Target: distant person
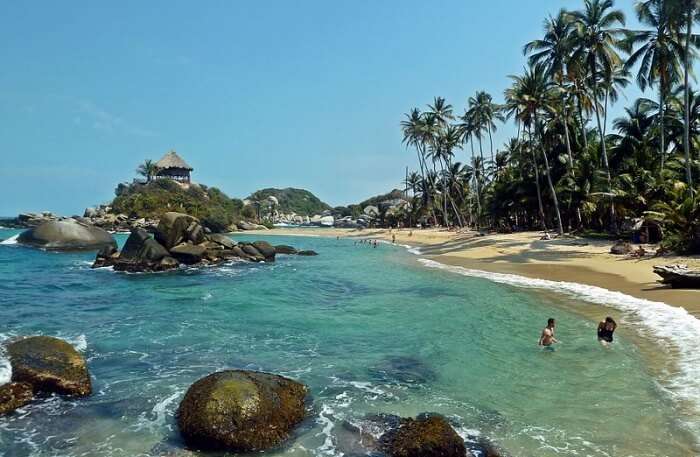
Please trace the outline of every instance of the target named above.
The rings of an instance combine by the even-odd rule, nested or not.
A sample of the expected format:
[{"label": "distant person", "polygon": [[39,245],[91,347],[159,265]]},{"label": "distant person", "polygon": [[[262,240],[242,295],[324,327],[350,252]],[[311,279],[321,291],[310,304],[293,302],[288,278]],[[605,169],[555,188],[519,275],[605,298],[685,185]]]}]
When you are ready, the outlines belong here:
[{"label": "distant person", "polygon": [[554,337],[555,327],[556,323],[554,318],[549,318],[547,322],[547,326],[543,329],[539,340],[538,345],[549,349],[553,349],[553,344],[560,342]]},{"label": "distant person", "polygon": [[373,242],[373,248],[377,248],[377,242],[375,239]]},{"label": "distant person", "polygon": [[396,242],[396,235],[394,234],[392,234],[392,244],[395,244]]},{"label": "distant person", "polygon": [[600,322],[597,329],[597,336],[598,340],[602,345],[606,346],[613,342],[613,334],[617,326],[616,321],[611,317],[609,316],[605,318],[605,320]]}]

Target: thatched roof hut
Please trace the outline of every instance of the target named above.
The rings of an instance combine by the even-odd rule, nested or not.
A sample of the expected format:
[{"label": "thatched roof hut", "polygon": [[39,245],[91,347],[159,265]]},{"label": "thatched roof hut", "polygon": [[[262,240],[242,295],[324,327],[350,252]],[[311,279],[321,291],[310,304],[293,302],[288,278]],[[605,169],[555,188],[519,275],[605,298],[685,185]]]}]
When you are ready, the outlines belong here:
[{"label": "thatched roof hut", "polygon": [[166,154],[155,164],[157,169],[156,178],[168,178],[183,182],[190,182],[190,174],[193,168],[189,165],[174,151],[171,151]]}]

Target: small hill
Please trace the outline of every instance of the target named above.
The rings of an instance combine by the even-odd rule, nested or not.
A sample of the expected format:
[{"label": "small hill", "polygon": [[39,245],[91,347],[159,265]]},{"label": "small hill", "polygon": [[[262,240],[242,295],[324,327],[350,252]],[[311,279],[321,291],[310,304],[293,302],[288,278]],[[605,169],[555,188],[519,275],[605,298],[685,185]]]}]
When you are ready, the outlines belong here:
[{"label": "small hill", "polygon": [[404,194],[402,190],[395,189],[386,194],[378,195],[370,198],[358,204],[362,209],[370,205],[374,206],[378,206],[379,203],[384,201],[398,199],[404,199]]},{"label": "small hill", "polygon": [[214,231],[225,231],[232,223],[240,220],[243,204],[241,200],[230,198],[217,188],[196,184],[183,186],[169,179],[159,179],[146,184],[137,183],[129,184],[120,184],[115,191],[116,197],[111,204],[113,213],[121,213],[134,218],[147,218],[156,219],[166,212],[171,211],[183,212],[194,216],[200,219],[204,225]]},{"label": "small hill", "polygon": [[282,213],[295,213],[299,215],[313,216],[331,208],[329,205],[323,202],[317,197],[309,191],[303,189],[287,188],[284,189],[270,188],[259,190],[250,195],[247,199],[253,201],[263,201],[271,196],[275,197],[279,202],[278,210]]}]

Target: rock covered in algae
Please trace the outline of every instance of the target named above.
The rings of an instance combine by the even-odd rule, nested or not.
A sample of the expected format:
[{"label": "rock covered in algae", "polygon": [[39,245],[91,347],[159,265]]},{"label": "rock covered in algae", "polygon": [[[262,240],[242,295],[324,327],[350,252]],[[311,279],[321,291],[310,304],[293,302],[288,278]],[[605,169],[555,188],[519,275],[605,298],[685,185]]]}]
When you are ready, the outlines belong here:
[{"label": "rock covered in algae", "polygon": [[203,450],[223,450],[241,452],[259,451],[280,445],[287,438],[294,427],[302,421],[305,415],[305,398],[308,391],[304,385],[288,378],[268,373],[240,370],[226,370],[209,375],[197,381],[189,388],[180,405],[177,414],[177,423],[185,442],[191,447]]},{"label": "rock covered in algae", "polygon": [[468,456],[464,442],[444,417],[434,414],[423,414],[414,419],[410,418],[401,419],[399,426],[383,435],[380,440],[386,453],[391,457],[463,457]]},{"label": "rock covered in algae", "polygon": [[7,353],[9,357],[12,369],[12,381],[28,383],[32,386],[34,392],[41,393],[53,393],[71,396],[85,396],[90,394],[92,390],[90,377],[84,357],[73,348],[69,343],[57,338],[46,336],[32,336],[7,344]]},{"label": "rock covered in algae", "polygon": [[31,402],[33,395],[33,390],[31,384],[20,382],[12,382],[0,386],[0,415],[6,414],[15,410]]}]

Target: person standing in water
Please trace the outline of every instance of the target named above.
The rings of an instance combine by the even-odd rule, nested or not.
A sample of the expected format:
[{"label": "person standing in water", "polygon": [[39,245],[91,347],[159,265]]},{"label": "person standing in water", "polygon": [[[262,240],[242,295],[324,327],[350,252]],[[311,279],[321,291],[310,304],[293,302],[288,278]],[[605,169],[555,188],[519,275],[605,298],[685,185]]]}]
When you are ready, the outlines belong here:
[{"label": "person standing in water", "polygon": [[598,340],[602,345],[606,346],[613,342],[613,334],[617,326],[616,321],[611,317],[609,316],[605,318],[605,320],[600,322],[597,329],[597,336]]},{"label": "person standing in water", "polygon": [[392,234],[392,244],[395,244],[396,242],[396,235],[394,234]]},{"label": "person standing in water", "polygon": [[555,325],[555,318],[549,318],[547,322],[547,326],[543,329],[538,343],[539,346],[543,346],[545,348],[553,349],[553,344],[560,342],[554,337]]}]

